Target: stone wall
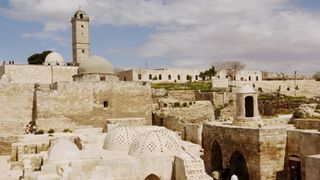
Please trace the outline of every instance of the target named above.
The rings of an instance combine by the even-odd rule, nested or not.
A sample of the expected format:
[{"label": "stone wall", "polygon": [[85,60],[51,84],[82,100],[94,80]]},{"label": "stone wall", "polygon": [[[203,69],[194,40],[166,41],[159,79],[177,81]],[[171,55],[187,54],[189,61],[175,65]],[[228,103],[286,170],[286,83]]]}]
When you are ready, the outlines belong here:
[{"label": "stone wall", "polygon": [[[291,96],[297,95],[298,96],[305,96],[307,97],[320,96],[320,83],[319,81],[311,80],[297,80],[296,82],[293,80],[289,80],[285,81],[259,81],[255,82],[245,81],[236,81],[235,84],[238,88],[244,85],[255,85],[255,89],[261,88],[265,92],[277,92],[277,91],[281,85],[280,93],[283,94]],[[295,84],[298,88],[299,89],[295,89]]]},{"label": "stone wall", "polygon": [[1,113],[0,120],[0,133],[24,133],[24,129],[27,124],[31,121],[34,114],[33,108],[34,100],[34,84],[10,84],[4,83],[0,85],[0,115]]},{"label": "stone wall", "polygon": [[37,91],[36,95],[37,99],[37,123],[42,120],[48,118],[67,118],[79,125],[90,125],[96,127],[103,127],[107,119],[114,118],[126,118],[130,117],[145,118],[148,124],[151,124],[151,89],[150,84],[142,85],[139,83],[118,81],[120,82],[61,82],[55,83],[53,90],[47,91]]},{"label": "stone wall", "polygon": [[318,119],[294,119],[293,123],[294,123],[295,128],[300,129],[313,129],[320,130],[320,120]]},{"label": "stone wall", "polygon": [[222,157],[223,167],[230,163],[230,159],[233,153],[240,152],[246,160],[250,180],[269,179],[276,179],[278,173],[284,171],[283,162],[285,155],[286,136],[285,129],[263,129],[246,127],[234,126],[216,122],[217,123],[205,123],[203,129],[203,137],[204,159],[207,171],[211,173],[213,169],[212,154],[213,142],[216,141],[220,146],[222,153]]},{"label": "stone wall", "polygon": [[306,158],[306,179],[309,180],[313,180],[320,179],[320,174],[319,170],[320,164],[320,156],[319,154],[317,155],[310,156]]},{"label": "stone wall", "polygon": [[287,157],[286,161],[288,162],[288,158],[291,156],[295,156],[299,157],[301,164],[301,170],[302,180],[306,180],[306,157],[312,155],[319,154],[320,152],[320,132],[315,130],[288,130],[287,149]]},{"label": "stone wall", "polygon": [[0,74],[1,80],[4,82],[17,83],[36,83],[49,84],[53,82],[60,81],[73,81],[72,76],[78,73],[77,72],[78,67],[76,66],[55,66],[37,65],[33,65],[11,64],[6,64],[1,66],[0,70]]},{"label": "stone wall", "polygon": [[195,91],[191,90],[169,90],[171,91],[167,91],[167,93],[169,97],[181,100],[191,101],[195,101]]}]

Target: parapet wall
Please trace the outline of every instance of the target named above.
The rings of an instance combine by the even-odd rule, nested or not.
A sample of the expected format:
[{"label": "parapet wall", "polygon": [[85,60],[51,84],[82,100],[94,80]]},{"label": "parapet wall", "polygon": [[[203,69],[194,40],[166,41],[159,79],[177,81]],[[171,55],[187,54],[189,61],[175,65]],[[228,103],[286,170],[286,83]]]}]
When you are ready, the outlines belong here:
[{"label": "parapet wall", "polygon": [[78,67],[76,66],[56,66],[36,65],[32,65],[10,64],[5,64],[0,67],[0,74],[1,80],[2,82],[19,83],[36,83],[47,84],[52,83],[58,81],[73,81],[73,80],[72,76],[78,73],[77,72]]}]

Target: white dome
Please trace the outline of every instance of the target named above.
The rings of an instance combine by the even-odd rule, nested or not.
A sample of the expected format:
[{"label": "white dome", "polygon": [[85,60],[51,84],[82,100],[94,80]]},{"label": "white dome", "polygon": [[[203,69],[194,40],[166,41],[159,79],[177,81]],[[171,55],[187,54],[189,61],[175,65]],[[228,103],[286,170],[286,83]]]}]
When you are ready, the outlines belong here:
[{"label": "white dome", "polygon": [[144,133],[134,140],[129,150],[129,155],[131,155],[137,157],[147,157],[162,156],[166,155],[167,156],[172,156],[176,154],[180,151],[180,142],[178,139],[177,135],[172,132],[168,130],[159,130],[155,131],[152,131]]},{"label": "white dome", "polygon": [[114,151],[128,151],[133,141],[138,135],[138,133],[131,127],[116,127],[118,128],[114,128],[111,132],[107,134],[105,139],[103,149]]},{"label": "white dome", "polygon": [[52,52],[47,55],[43,64],[48,65],[64,65],[64,61],[63,57],[58,53],[56,52]]},{"label": "white dome", "polygon": [[78,74],[90,74],[97,73],[110,74],[114,75],[114,69],[112,65],[109,61],[102,57],[98,56],[90,56],[87,61],[80,63],[78,70]]},{"label": "white dome", "polygon": [[245,85],[241,87],[237,93],[242,93],[240,94],[249,93],[255,93],[256,91],[252,88],[254,87],[247,85]]},{"label": "white dome", "polygon": [[80,159],[80,152],[77,146],[72,142],[68,139],[64,138],[59,138],[54,145],[51,146],[48,153],[48,158],[49,162],[57,162],[69,160],[75,160]]}]

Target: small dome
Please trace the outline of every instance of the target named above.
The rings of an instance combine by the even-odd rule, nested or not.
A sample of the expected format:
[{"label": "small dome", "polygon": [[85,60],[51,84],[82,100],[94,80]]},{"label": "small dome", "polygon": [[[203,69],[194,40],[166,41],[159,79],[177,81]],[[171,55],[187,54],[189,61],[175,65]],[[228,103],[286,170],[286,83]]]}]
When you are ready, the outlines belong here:
[{"label": "small dome", "polygon": [[133,141],[138,135],[138,133],[131,127],[118,127],[114,129],[109,133],[107,134],[105,139],[103,149],[114,151],[128,151]]},{"label": "small dome", "polygon": [[64,65],[64,63],[65,63],[63,58],[59,53],[55,52],[52,52],[47,55],[43,64],[48,65]]},{"label": "small dome", "polygon": [[109,61],[102,57],[98,56],[90,56],[87,61],[84,62],[80,64],[78,70],[78,74],[91,74],[96,73],[111,74],[115,74],[114,71],[114,69],[112,65]]},{"label": "small dome", "polygon": [[49,162],[56,162],[68,160],[75,160],[80,159],[80,152],[77,146],[72,142],[68,139],[64,138],[59,138],[54,145],[51,146],[48,153],[48,158]]},{"label": "small dome", "polygon": [[252,88],[254,87],[247,85],[245,85],[241,87],[237,93],[242,93],[240,94],[249,93],[255,93],[256,91]]},{"label": "small dome", "polygon": [[171,131],[167,130],[159,130],[155,131],[152,131],[144,133],[134,140],[129,150],[129,155],[131,155],[137,157],[147,157],[162,156],[166,155],[167,156],[172,156],[178,153],[180,149],[180,140],[179,142],[176,134],[172,133],[168,133]]}]

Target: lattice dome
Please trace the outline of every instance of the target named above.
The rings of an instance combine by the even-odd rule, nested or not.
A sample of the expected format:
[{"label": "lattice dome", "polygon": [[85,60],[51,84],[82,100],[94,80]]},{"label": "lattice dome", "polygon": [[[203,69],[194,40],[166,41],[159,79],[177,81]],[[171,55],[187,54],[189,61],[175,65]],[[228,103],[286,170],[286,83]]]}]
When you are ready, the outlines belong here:
[{"label": "lattice dome", "polygon": [[129,150],[130,146],[131,145],[133,141],[138,135],[137,131],[136,131],[131,127],[118,127],[114,129],[109,133],[107,134],[105,139],[103,148],[107,150],[109,150],[116,151],[114,150],[121,151],[125,151]]},{"label": "lattice dome", "polygon": [[49,162],[56,162],[68,160],[75,160],[80,159],[80,152],[77,146],[72,142],[68,139],[64,138],[61,138],[57,140],[55,144],[50,147],[48,154],[48,158]]},{"label": "lattice dome", "polygon": [[65,61],[64,63],[64,58],[59,53],[55,52],[52,52],[47,55],[43,64],[46,65],[64,65]]},{"label": "lattice dome", "polygon": [[167,130],[155,130],[157,131],[152,131],[144,133],[134,140],[129,150],[129,155],[131,155],[137,157],[141,157],[160,156],[167,155],[169,156],[174,155],[178,152],[180,151],[180,141],[176,134],[174,132]]}]

